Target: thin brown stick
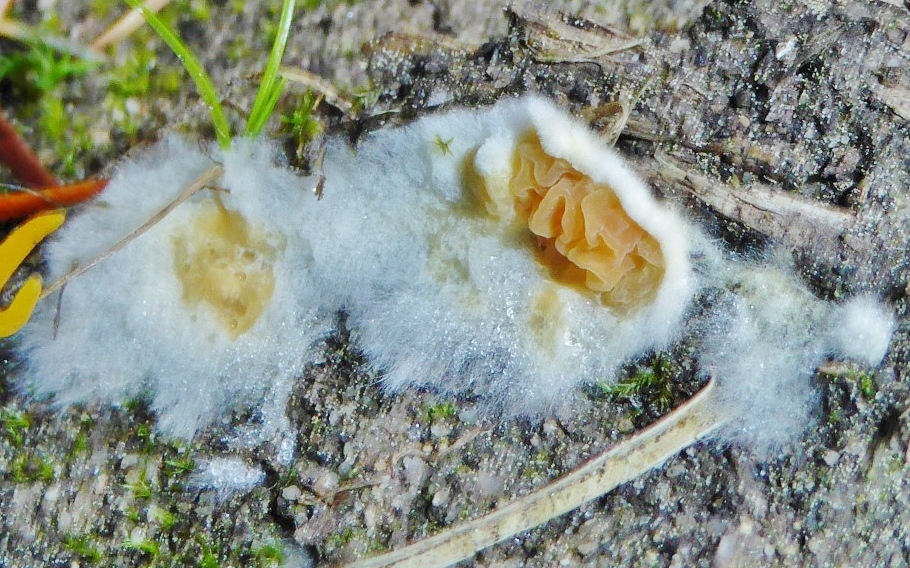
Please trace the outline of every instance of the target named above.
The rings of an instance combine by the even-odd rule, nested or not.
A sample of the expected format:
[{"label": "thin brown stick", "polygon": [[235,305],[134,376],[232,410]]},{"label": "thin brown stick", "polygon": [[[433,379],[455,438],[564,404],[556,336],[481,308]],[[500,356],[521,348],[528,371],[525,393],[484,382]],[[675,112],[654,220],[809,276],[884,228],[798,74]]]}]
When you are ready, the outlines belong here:
[{"label": "thin brown stick", "polygon": [[702,390],[681,406],[656,423],[600,455],[569,474],[544,487],[516,500],[488,515],[462,524],[398,550],[351,564],[348,568],[376,568],[388,566],[422,568],[436,568],[450,565],[473,556],[476,552],[572,510],[661,465],[678,452],[710,434],[725,421],[710,411],[715,385],[713,379]]},{"label": "thin brown stick", "polygon": [[200,175],[191,183],[173,200],[134,231],[126,236],[111,247],[86,263],[78,266],[55,281],[44,290],[39,299],[44,299],[69,282],[117,252],[143,234],[160,221],[178,206],[200,190],[218,179],[223,174],[223,168],[219,165],[214,165]]},{"label": "thin brown stick", "polygon": [[303,69],[286,66],[282,66],[279,70],[279,74],[290,82],[302,85],[323,96],[327,102],[347,115],[353,108],[353,102],[342,94],[331,82],[320,76]]},{"label": "thin brown stick", "polygon": [[[100,52],[110,45],[115,45],[121,42],[134,31],[143,25],[145,21],[141,13],[138,9],[130,9],[103,32],[90,44],[90,49],[97,52]],[[170,2],[170,0],[146,0],[144,9],[154,13],[158,11]]]}]

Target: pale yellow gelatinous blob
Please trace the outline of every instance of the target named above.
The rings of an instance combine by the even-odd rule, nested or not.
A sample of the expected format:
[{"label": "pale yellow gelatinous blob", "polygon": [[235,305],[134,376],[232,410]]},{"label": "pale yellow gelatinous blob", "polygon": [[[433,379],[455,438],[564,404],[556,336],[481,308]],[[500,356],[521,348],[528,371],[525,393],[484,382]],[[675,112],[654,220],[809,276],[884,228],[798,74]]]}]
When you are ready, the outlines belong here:
[{"label": "pale yellow gelatinous blob", "polygon": [[263,231],[251,226],[238,212],[229,210],[219,200],[215,199],[205,204],[192,223],[173,238],[174,269],[183,289],[183,301],[191,306],[206,304],[213,310],[219,324],[229,338],[234,340],[252,327],[267,307],[274,290],[273,264],[276,256],[276,248],[270,245]]}]

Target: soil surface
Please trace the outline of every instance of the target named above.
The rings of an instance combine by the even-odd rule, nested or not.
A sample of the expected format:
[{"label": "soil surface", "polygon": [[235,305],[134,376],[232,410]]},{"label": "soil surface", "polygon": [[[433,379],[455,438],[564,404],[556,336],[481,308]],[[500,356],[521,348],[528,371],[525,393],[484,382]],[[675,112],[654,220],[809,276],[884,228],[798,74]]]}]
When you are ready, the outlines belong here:
[{"label": "soil surface", "polygon": [[[746,255],[772,250],[792,255],[802,279],[820,298],[833,300],[866,290],[885,298],[898,314],[898,329],[883,367],[875,373],[818,374],[811,387],[822,397],[804,437],[769,453],[715,442],[697,443],[657,469],[572,512],[481,552],[464,566],[903,566],[910,563],[910,390],[910,285],[910,138],[910,12],[899,2],[772,1],[549,3],[549,11],[492,2],[379,0],[298,8],[285,63],[320,76],[332,85],[316,115],[326,131],[351,136],[447,108],[480,105],[525,92],[539,92],[609,132],[611,101],[625,101],[628,118],[619,122],[617,146],[662,195],[683,205],[731,248]],[[162,438],[144,404],[57,408],[16,391],[15,358],[5,350],[0,378],[0,566],[249,566],[339,564],[404,545],[494,509],[557,478],[668,412],[702,386],[684,342],[660,357],[673,362],[669,394],[643,390],[625,398],[590,387],[584,408],[537,422],[480,416],[471,397],[444,398],[430,392],[384,393],[339,318],[337,334],[325,341],[323,356],[301,378],[286,412],[297,429],[297,451],[289,462],[272,446],[231,454],[252,477],[250,486],[228,493],[200,483],[193,472],[227,453],[225,438],[245,417],[239,412],[187,443]],[[59,177],[71,180],[108,173],[120,157],[175,130],[204,140],[214,137],[206,109],[169,49],[147,30],[138,31],[85,72],[41,86],[34,70],[0,79],[0,106]],[[174,3],[165,12],[214,78],[235,125],[251,106],[277,21],[280,2],[192,1]],[[123,11],[112,2],[51,2],[16,2],[10,15],[84,47]],[[769,191],[845,215],[757,214],[713,202],[705,186],[734,197]],[[268,131],[285,143],[291,163],[307,171],[311,156],[275,117]],[[288,115],[302,102],[306,86],[290,84],[277,113]],[[22,43],[0,39],[0,55],[29,52]],[[651,359],[632,363],[629,370],[657,363]]]}]

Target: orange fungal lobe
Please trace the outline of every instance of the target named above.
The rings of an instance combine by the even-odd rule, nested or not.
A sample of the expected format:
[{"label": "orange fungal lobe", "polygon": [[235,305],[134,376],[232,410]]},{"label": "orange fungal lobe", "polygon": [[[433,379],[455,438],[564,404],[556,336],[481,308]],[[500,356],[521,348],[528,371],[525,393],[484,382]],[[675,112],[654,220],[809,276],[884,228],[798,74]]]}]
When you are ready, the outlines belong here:
[{"label": "orange fungal lobe", "polygon": [[489,190],[497,185],[494,180],[484,180],[476,190],[488,213],[495,216],[497,210],[502,211],[502,198],[511,199],[517,220],[532,236],[536,258],[555,281],[596,294],[603,304],[620,309],[633,309],[653,300],[664,276],[664,256],[657,239],[640,226],[626,211],[615,191],[608,185],[595,182],[564,159],[553,157],[546,152],[534,133],[519,140],[514,153],[511,178],[508,183],[507,196]]}]

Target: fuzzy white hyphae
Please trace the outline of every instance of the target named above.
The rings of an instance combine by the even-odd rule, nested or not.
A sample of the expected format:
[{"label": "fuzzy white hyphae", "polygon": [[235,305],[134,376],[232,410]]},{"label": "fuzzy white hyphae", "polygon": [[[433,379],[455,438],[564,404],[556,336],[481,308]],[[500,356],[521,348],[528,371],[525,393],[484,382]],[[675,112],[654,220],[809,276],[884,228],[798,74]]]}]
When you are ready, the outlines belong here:
[{"label": "fuzzy white hyphae", "polygon": [[[790,270],[734,261],[668,204],[658,202],[624,162],[591,131],[542,98],[523,97],[482,109],[453,111],[369,134],[353,148],[340,139],[328,143],[323,200],[317,202],[308,190],[314,184],[271,164],[267,146],[242,142],[223,156],[222,190],[203,190],[140,238],[65,287],[55,338],[53,301],[43,305],[21,337],[28,386],[63,403],[98,399],[116,402],[147,393],[166,433],[188,436],[228,410],[243,406],[259,410],[261,421],[278,432],[286,425],[283,408],[292,381],[300,374],[316,338],[330,328],[334,311],[344,310],[357,343],[392,391],[423,385],[448,393],[472,392],[491,408],[535,416],[571,402],[580,382],[613,382],[618,366],[688,335],[703,370],[719,380],[718,411],[733,420],[725,435],[733,439],[779,442],[800,431],[815,397],[808,380],[816,365],[832,352],[877,366],[886,352],[893,326],[890,314],[868,298],[836,306],[815,299]],[[121,166],[101,201],[70,221],[46,250],[52,279],[114,244],[167,203],[211,163],[199,149],[172,140]],[[698,311],[704,316],[684,318],[696,295],[710,288],[718,303]]]},{"label": "fuzzy white hyphae", "polygon": [[[214,189],[204,188],[129,245],[64,286],[55,330],[56,301],[44,301],[20,336],[28,390],[38,395],[53,395],[60,404],[98,400],[120,403],[135,397],[149,396],[163,432],[188,437],[240,405],[258,409],[266,403],[281,411],[261,418],[267,427],[280,428],[285,400],[293,380],[301,375],[314,339],[325,330],[324,318],[316,318],[319,290],[313,289],[308,245],[298,230],[299,211],[314,200],[299,178],[273,164],[273,150],[265,144],[239,141],[221,157],[224,173]],[[214,163],[200,148],[172,138],[120,166],[101,198],[68,221],[45,250],[50,281],[106,250],[140,226]]]},{"label": "fuzzy white hyphae", "polygon": [[[326,194],[315,210],[311,240],[320,276],[350,317],[349,322],[369,360],[384,373],[384,384],[395,390],[419,384],[448,392],[472,391],[489,404],[513,412],[536,414],[553,408],[558,401],[569,400],[582,381],[611,381],[617,367],[631,357],[662,347],[676,337],[693,288],[687,252],[688,228],[677,213],[654,199],[650,191],[596,135],[541,98],[523,98],[502,102],[489,109],[457,111],[422,119],[406,127],[372,133],[352,151],[341,140],[330,146],[325,162]],[[587,178],[611,190],[633,222],[654,239],[662,252],[663,276],[643,302],[617,300],[617,307],[605,306],[604,293],[555,280],[536,249],[547,244],[530,231],[527,221],[516,217],[516,196],[509,193],[509,181],[520,174],[515,163],[518,144],[528,141],[552,159],[537,169],[555,168],[554,159],[573,170],[563,177]],[[567,215],[556,214],[553,223],[567,224]]]},{"label": "fuzzy white hyphae", "polygon": [[[729,424],[719,435],[763,449],[771,449],[803,432],[818,395],[808,379],[827,356],[845,356],[874,367],[883,360],[893,327],[893,316],[875,300],[852,301],[841,307],[816,299],[799,281],[791,267],[736,260],[670,206],[657,202],[621,158],[590,131],[551,103],[532,97],[502,101],[492,108],[457,111],[421,119],[405,127],[372,133],[353,150],[340,140],[330,147],[326,161],[327,189],[311,220],[314,257],[335,304],[347,310],[359,344],[393,391],[423,385],[446,392],[474,392],[488,406],[530,415],[573,404],[579,382],[614,382],[617,366],[686,335],[695,346],[702,371],[719,381],[716,411]],[[613,191],[626,215],[659,244],[664,270],[657,289],[639,301],[615,304],[610,294],[559,281],[539,251],[549,243],[531,230],[537,219],[515,213],[525,205],[515,194],[514,179],[526,177],[522,155],[531,152],[568,163],[558,167],[552,161],[539,166],[541,177],[582,176]],[[710,289],[723,305],[707,306],[687,330],[684,316],[695,295]],[[563,201],[555,216],[563,223],[570,207]]]}]

